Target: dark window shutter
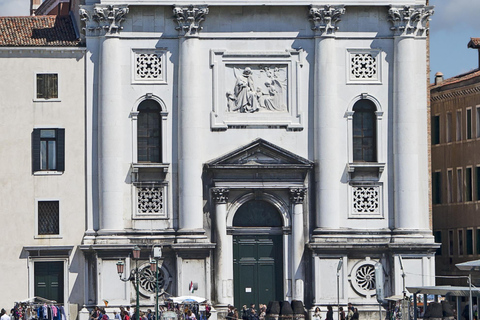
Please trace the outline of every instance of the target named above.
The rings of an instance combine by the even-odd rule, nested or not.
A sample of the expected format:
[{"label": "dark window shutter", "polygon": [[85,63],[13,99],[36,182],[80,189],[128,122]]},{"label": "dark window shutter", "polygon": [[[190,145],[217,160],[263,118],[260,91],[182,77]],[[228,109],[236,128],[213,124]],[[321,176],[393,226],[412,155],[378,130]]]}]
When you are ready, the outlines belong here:
[{"label": "dark window shutter", "polygon": [[57,171],[65,171],[65,129],[57,129]]},{"label": "dark window shutter", "polygon": [[32,133],[32,170],[33,172],[40,171],[40,129],[34,129]]}]

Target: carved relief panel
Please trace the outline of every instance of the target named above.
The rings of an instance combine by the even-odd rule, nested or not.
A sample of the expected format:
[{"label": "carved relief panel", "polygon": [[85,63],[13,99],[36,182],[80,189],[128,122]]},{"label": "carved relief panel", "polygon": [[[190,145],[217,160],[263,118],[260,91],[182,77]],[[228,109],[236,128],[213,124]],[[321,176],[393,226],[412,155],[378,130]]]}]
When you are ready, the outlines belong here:
[{"label": "carved relief panel", "polygon": [[151,184],[145,185],[139,184],[134,188],[135,194],[135,199],[134,218],[141,219],[163,218],[167,218],[167,185],[161,185],[157,184],[153,185]]},{"label": "carved relief panel", "polygon": [[347,49],[347,59],[346,63],[347,69],[347,83],[377,84],[381,83],[381,50],[361,49]]},{"label": "carved relief panel", "polygon": [[214,86],[213,109],[211,115],[211,127],[215,130],[225,130],[229,128],[256,126],[267,126],[284,127],[291,130],[300,130],[304,128],[301,119],[301,114],[298,108],[298,74],[303,62],[303,51],[295,51],[255,53],[227,52],[219,50],[211,50],[211,65],[213,72]]}]

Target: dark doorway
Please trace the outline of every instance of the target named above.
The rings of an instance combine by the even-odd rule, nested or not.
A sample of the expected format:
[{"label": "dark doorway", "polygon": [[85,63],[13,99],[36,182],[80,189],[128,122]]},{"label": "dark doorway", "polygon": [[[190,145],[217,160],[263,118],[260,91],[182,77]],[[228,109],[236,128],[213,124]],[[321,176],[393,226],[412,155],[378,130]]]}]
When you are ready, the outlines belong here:
[{"label": "dark doorway", "polygon": [[283,300],[283,250],[282,219],[280,214],[274,206],[266,201],[252,200],[241,206],[235,215],[233,223],[235,235],[233,239],[234,269],[234,302],[239,311],[244,304],[249,307],[251,303],[255,303],[257,310],[260,303],[266,304],[270,301]]},{"label": "dark doorway", "polygon": [[64,303],[64,263],[61,261],[57,261],[53,262],[34,262],[35,284],[35,291],[34,295],[40,297],[51,300],[54,300],[59,303]]}]

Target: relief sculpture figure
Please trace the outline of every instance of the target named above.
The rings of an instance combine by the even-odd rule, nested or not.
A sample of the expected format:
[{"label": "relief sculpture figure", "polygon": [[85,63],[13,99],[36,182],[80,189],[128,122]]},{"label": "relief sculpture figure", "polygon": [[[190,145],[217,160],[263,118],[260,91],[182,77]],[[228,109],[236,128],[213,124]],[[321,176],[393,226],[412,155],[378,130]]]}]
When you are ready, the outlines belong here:
[{"label": "relief sculpture figure", "polygon": [[[233,92],[229,91],[226,93],[227,103],[227,110],[230,112],[251,113],[259,111],[287,111],[285,91],[286,78],[278,75],[282,72],[278,68],[272,69],[268,67],[260,67],[260,69],[255,75],[249,66],[242,71],[234,67],[233,70],[236,80]],[[254,78],[256,75],[256,80],[262,84],[256,86]]]},{"label": "relief sculpture figure", "polygon": [[237,74],[237,78],[234,90],[234,92],[236,99],[235,104],[235,108],[231,111],[248,112],[253,112],[258,111],[258,102],[256,98],[254,82],[251,68],[246,67],[242,74]]}]

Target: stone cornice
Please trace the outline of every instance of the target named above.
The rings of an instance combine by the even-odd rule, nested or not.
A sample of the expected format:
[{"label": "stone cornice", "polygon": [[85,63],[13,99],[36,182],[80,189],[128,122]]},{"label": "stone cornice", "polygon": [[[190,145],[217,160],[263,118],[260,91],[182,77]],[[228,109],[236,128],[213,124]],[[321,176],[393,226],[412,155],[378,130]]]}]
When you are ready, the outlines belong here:
[{"label": "stone cornice", "polygon": [[82,28],[87,35],[91,35],[97,33],[117,33],[124,28],[121,25],[129,11],[128,5],[122,5],[118,6],[110,5],[96,5],[93,7],[82,6],[79,10],[80,19],[85,22],[85,28]]},{"label": "stone cornice", "polygon": [[431,100],[434,101],[439,101],[453,98],[472,94],[476,94],[480,92],[480,86],[476,86],[474,87],[462,89],[451,89],[451,91],[447,92],[431,93]]},{"label": "stone cornice", "polygon": [[309,12],[309,20],[313,23],[312,30],[316,31],[320,33],[324,36],[333,36],[335,32],[339,28],[335,25],[340,21],[341,21],[341,17],[346,11],[343,5],[337,6],[332,6],[328,5],[322,6],[317,6],[311,5]]},{"label": "stone cornice", "polygon": [[205,19],[205,17],[209,12],[207,5],[199,5],[195,6],[192,5],[188,6],[173,6],[173,12],[174,20],[179,25],[175,28],[187,36],[192,36],[197,35],[202,28],[200,25]]},{"label": "stone cornice", "polygon": [[391,6],[388,12],[389,20],[394,24],[391,28],[395,33],[395,35],[402,36],[419,36],[421,37],[426,36],[427,29],[427,22],[429,21],[429,17],[434,13],[433,6],[421,6],[416,5],[414,6]]}]

